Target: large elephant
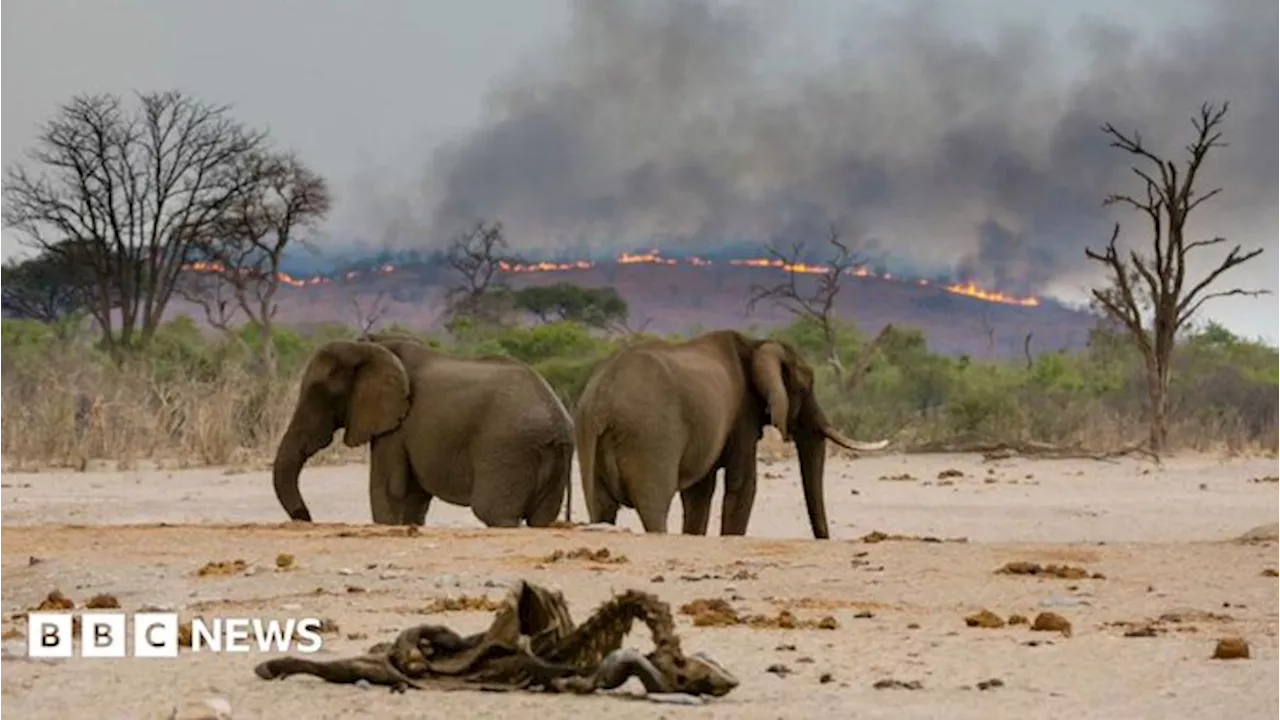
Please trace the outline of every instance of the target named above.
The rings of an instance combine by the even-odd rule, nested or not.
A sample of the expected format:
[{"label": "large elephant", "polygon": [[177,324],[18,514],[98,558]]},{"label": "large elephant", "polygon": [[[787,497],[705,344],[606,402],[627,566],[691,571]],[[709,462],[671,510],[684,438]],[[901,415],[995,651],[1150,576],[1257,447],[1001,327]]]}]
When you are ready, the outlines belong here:
[{"label": "large elephant", "polygon": [[619,505],[636,509],[647,532],[666,533],[670,504],[678,491],[682,497],[684,534],[706,534],[717,470],[725,470],[721,535],[745,535],[756,491],[756,449],[766,423],[775,426],[784,440],[795,443],[811,529],[816,538],[829,538],[823,487],[826,439],[852,450],[879,450],[889,442],[863,443],[848,440],[831,427],[813,395],[814,371],[794,347],[784,342],[750,338],[734,330],[712,331],[683,342],[651,341],[621,350],[598,367],[583,390],[574,417],[581,480],[591,522],[615,523]]},{"label": "large elephant", "polygon": [[555,521],[570,485],[573,445],[572,418],[545,380],[527,364],[501,357],[463,358],[440,352],[405,336],[371,335],[356,341],[332,341],[316,351],[304,372],[293,417],[279,445],[273,468],[275,495],[292,520],[312,521],[299,490],[299,476],[306,460],[330,444],[337,429],[344,428],[343,442],[352,448],[370,442],[369,494],[374,524],[423,524],[431,498],[469,508],[489,527],[546,526]]}]

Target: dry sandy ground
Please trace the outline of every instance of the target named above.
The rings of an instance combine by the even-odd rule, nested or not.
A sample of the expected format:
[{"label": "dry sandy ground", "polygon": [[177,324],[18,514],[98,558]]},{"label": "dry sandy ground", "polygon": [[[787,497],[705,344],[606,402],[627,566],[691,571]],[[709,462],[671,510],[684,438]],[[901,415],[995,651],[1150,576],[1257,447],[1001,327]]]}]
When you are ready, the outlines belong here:
[{"label": "dry sandy ground", "polygon": [[[178,659],[32,661],[22,638],[6,633],[2,699],[14,718],[160,718],[182,703],[222,697],[238,717],[555,717],[896,718],[1275,718],[1277,714],[1277,617],[1276,542],[1232,543],[1230,538],[1277,519],[1277,486],[1250,479],[1277,474],[1275,460],[1221,462],[1211,457],[1177,457],[1159,468],[1139,459],[1114,462],[1006,460],[984,463],[979,456],[890,456],[828,462],[827,496],[834,540],[810,540],[793,461],[765,462],[748,538],[659,536],[583,530],[486,530],[464,509],[436,503],[421,534],[369,525],[364,465],[305,469],[302,484],[317,525],[284,524],[265,472],[232,474],[221,470],[3,474],[3,628],[25,630],[12,616],[34,606],[55,587],[80,603],[96,593],[113,593],[128,612],[145,605],[173,606],[188,616],[328,617],[340,628],[326,637],[325,658],[353,654],[411,624],[440,621],[467,633],[487,626],[489,613],[425,613],[431,598],[463,595],[502,598],[507,582],[520,577],[562,589],[579,621],[614,593],[632,587],[654,592],[674,606],[686,649],[706,651],[733,671],[743,684],[728,696],[694,708],[641,701],[635,680],[613,696],[571,697],[527,693],[409,692],[326,684],[306,676],[269,684],[252,675],[252,666],[272,654],[218,655],[185,653]],[[774,614],[787,607],[802,621],[832,615],[838,629],[698,627],[677,608],[696,598],[724,598],[744,613]],[[968,628],[964,617],[985,607],[1004,617],[1054,611],[1071,621],[1071,636],[1013,626],[995,629]],[[1069,563],[1106,577],[1077,580],[997,574],[1005,562]],[[627,562],[543,561],[550,552],[603,547]],[[1250,660],[1211,660],[1218,637],[1243,636],[1252,647]],[[200,578],[196,572],[207,561],[245,559],[249,574]],[[970,542],[859,541],[873,530]],[[1154,637],[1125,637],[1126,629],[1162,617]],[[920,682],[920,689],[875,689],[883,679]],[[278,553],[295,555],[295,569],[275,571]],[[946,485],[937,475],[950,467],[964,472]],[[638,530],[635,514],[623,510],[622,526]],[[631,641],[643,650],[649,643],[639,627]],[[976,684],[994,678],[1004,685],[981,691]],[[586,519],[577,491],[574,520]]]}]

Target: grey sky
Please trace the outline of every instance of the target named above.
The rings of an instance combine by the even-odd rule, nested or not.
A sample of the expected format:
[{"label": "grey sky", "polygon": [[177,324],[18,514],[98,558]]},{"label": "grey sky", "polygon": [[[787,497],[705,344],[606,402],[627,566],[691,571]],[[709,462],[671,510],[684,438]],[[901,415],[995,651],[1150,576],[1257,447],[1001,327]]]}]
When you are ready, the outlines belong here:
[{"label": "grey sky", "polygon": [[[225,0],[218,2],[159,0],[9,0],[3,31],[3,162],[13,162],[32,139],[36,124],[75,92],[178,88],[210,101],[233,103],[237,116],[251,124],[269,126],[278,142],[294,147],[334,184],[340,199],[328,231],[332,237],[386,238],[389,218],[405,212],[419,218],[431,211],[424,185],[435,147],[446,141],[464,141],[493,118],[496,87],[520,78],[525,65],[552,64],[571,42],[574,6],[562,0],[362,0]],[[940,4],[956,32],[991,40],[1008,22],[1029,24],[1068,38],[1082,17],[1094,16],[1154,39],[1169,30],[1195,28],[1209,4],[1187,0],[1075,0],[954,0]],[[864,13],[900,5],[894,1],[804,0],[794,12],[778,12],[774,50],[796,73],[836,57],[845,42],[879,26],[860,22]],[[1277,303],[1275,295],[1260,300],[1222,301],[1210,312],[1235,330],[1277,340]],[[1262,236],[1239,240],[1267,246],[1267,254],[1239,276],[1276,291],[1275,193],[1271,192]],[[1067,53],[1054,71],[1068,76],[1087,67],[1088,57]],[[1067,274],[1057,288],[1076,300],[1081,277]],[[766,15],[781,6],[759,0],[743,3]],[[1179,106],[1167,109],[1181,124],[1194,108]],[[4,233],[4,258],[19,251],[11,234]],[[1257,232],[1257,223],[1231,227],[1230,233]],[[1274,51],[1256,62],[1276,62]]]}]

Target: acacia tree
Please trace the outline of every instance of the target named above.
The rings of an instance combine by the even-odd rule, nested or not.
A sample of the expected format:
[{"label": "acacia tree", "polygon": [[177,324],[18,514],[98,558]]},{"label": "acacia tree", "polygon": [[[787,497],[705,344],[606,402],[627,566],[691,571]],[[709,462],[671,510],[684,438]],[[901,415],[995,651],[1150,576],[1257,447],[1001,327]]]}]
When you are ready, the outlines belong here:
[{"label": "acacia tree", "polygon": [[522,259],[511,253],[501,223],[486,224],[482,219],[471,229],[453,240],[445,256],[445,265],[451,269],[456,279],[446,292],[449,315],[471,317],[488,322],[495,321],[500,317],[507,290],[504,268],[522,263]]},{"label": "acacia tree", "polygon": [[182,278],[179,288],[184,297],[202,306],[211,325],[231,334],[230,322],[241,313],[257,331],[260,344],[260,357],[267,371],[274,372],[276,363],[272,324],[278,308],[276,296],[284,278],[280,268],[284,252],[290,245],[306,242],[297,234],[316,227],[327,215],[332,200],[327,183],[291,153],[273,154],[255,152],[246,155],[241,172],[254,179],[249,191],[235,198],[194,242],[191,257],[197,265]]},{"label": "acacia tree", "polygon": [[611,287],[585,287],[563,282],[547,285],[525,287],[511,294],[515,307],[536,316],[543,323],[556,320],[577,322],[590,327],[608,329],[620,326],[626,321],[629,313],[626,301]]},{"label": "acacia tree", "polygon": [[[827,362],[843,377],[845,369],[838,352],[838,329],[834,309],[835,301],[842,287],[843,276],[864,263],[857,260],[849,247],[840,238],[835,226],[830,229],[828,243],[832,248],[832,254],[824,265],[821,273],[798,273],[793,270],[801,264],[805,242],[793,243],[790,253],[783,253],[772,245],[767,246],[767,251],[772,258],[782,263],[787,276],[787,280],[771,286],[753,285],[746,306],[747,313],[751,313],[760,302],[767,300],[796,317],[812,320],[822,333]],[[798,275],[806,274],[814,278],[814,286],[811,292],[805,292],[800,287]]]},{"label": "acacia tree", "polygon": [[64,241],[58,253],[45,251],[24,259],[9,258],[0,269],[0,302],[6,315],[17,318],[34,320],[46,324],[54,324],[83,313],[92,300],[93,277],[86,271],[86,265],[77,256],[78,249],[76,241]]},{"label": "acacia tree", "polygon": [[1205,103],[1192,121],[1196,136],[1186,148],[1187,158],[1180,164],[1148,149],[1137,132],[1126,135],[1108,123],[1101,129],[1111,140],[1109,145],[1139,159],[1131,170],[1143,183],[1141,195],[1110,194],[1102,204],[1130,206],[1150,221],[1150,250],[1146,254],[1136,249],[1124,251],[1117,246],[1121,225],[1116,222],[1108,245],[1100,251],[1086,247],[1086,257],[1105,266],[1110,284],[1092,290],[1093,299],[1102,312],[1124,327],[1143,359],[1147,385],[1149,432],[1148,445],[1151,452],[1161,452],[1167,447],[1168,399],[1176,340],[1180,331],[1210,299],[1232,296],[1258,296],[1268,291],[1238,289],[1210,290],[1224,273],[1262,254],[1262,248],[1245,251],[1237,244],[1197,281],[1188,277],[1191,252],[1227,243],[1223,237],[1188,240],[1185,227],[1193,210],[1222,191],[1220,187],[1201,193],[1196,187],[1197,177],[1209,152],[1224,145],[1220,128],[1229,106]]},{"label": "acacia tree", "polygon": [[[34,147],[27,152],[28,163],[8,167],[3,192],[5,225],[20,232],[24,244],[62,259],[81,263],[95,280],[89,310],[101,327],[106,348],[115,356],[148,345],[161,321],[193,242],[233,203],[249,190],[254,180],[243,172],[242,158],[263,144],[267,133],[249,130],[228,116],[229,107],[204,104],[177,91],[137,94],[138,106],[132,111],[115,95],[79,95],[62,105],[40,131]],[[79,252],[69,256],[62,241],[75,239]]]}]

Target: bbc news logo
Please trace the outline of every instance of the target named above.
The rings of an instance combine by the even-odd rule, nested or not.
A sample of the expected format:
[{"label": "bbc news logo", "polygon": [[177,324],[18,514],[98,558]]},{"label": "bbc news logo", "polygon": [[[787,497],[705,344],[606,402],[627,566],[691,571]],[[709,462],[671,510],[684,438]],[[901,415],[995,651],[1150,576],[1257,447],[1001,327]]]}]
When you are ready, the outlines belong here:
[{"label": "bbc news logo", "polygon": [[[249,652],[255,644],[260,651],[269,651],[313,653],[321,649],[323,641],[319,632],[323,624],[319,618],[287,619],[282,621],[253,618],[194,618],[190,628],[190,648],[192,652]],[[100,658],[122,658],[127,656],[130,617],[123,613],[85,613],[78,616],[80,621],[79,644],[81,657]],[[180,644],[180,621],[177,613],[144,612],[132,614],[132,657],[178,657]],[[28,615],[28,656],[35,658],[68,658],[73,656],[75,616],[71,613],[33,612]]]}]

